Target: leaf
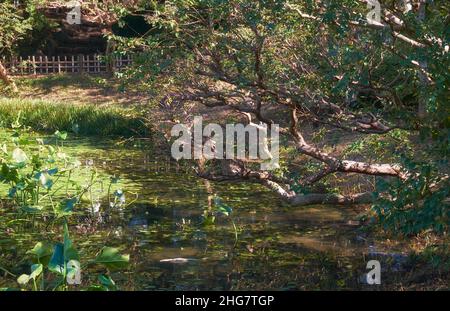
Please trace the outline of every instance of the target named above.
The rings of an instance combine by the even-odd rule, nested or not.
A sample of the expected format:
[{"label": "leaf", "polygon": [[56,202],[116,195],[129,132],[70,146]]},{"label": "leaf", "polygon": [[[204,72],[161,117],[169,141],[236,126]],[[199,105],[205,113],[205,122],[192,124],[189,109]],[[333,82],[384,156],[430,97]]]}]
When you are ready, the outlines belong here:
[{"label": "leaf", "polygon": [[51,169],[46,172],[51,176],[52,176],[58,173],[58,168],[53,168],[55,169]]},{"label": "leaf", "polygon": [[28,161],[28,158],[26,154],[23,150],[19,148],[15,148],[12,154],[12,159],[17,163],[24,163]]},{"label": "leaf", "polygon": [[203,218],[203,225],[206,226],[210,226],[214,225],[215,221],[215,216],[211,215],[204,215]]},{"label": "leaf", "polygon": [[23,206],[20,208],[23,212],[27,213],[32,214],[38,214],[42,212],[43,208],[43,206]]},{"label": "leaf", "polygon": [[63,274],[64,272],[64,244],[60,243],[56,243],[54,247],[53,254],[48,265],[49,270],[56,273]]},{"label": "leaf", "polygon": [[79,260],[78,252],[76,250],[73,246],[73,244],[69,237],[67,222],[64,225],[64,258],[65,262],[67,262],[71,260]]},{"label": "leaf", "polygon": [[60,217],[66,216],[71,214],[73,210],[75,205],[78,201],[79,200],[75,197],[73,198],[64,200],[64,201],[59,204],[56,211],[59,218]]},{"label": "leaf", "polygon": [[17,282],[22,285],[26,285],[31,279],[36,279],[42,273],[43,269],[43,265],[41,264],[35,264],[31,266],[31,271],[30,275],[24,274],[18,277]]},{"label": "leaf", "polygon": [[41,264],[33,264],[31,267],[31,273],[29,277],[31,278],[29,279],[35,279],[42,273],[43,269],[43,265]]},{"label": "leaf", "polygon": [[116,290],[117,288],[114,281],[108,276],[102,274],[98,276],[98,279],[101,284],[109,290]]},{"label": "leaf", "polygon": [[47,189],[51,189],[53,182],[45,172],[40,172],[36,174],[34,178],[40,182],[43,187]]},{"label": "leaf", "polygon": [[37,260],[41,263],[45,265],[47,265],[49,261],[53,251],[53,247],[50,243],[44,242],[38,242],[34,247],[34,248],[26,252],[29,254],[34,255]]},{"label": "leaf", "polygon": [[54,247],[53,254],[48,265],[48,269],[56,273],[63,274],[65,271],[66,266],[67,268],[67,263],[72,260],[79,260],[79,256],[78,253],[73,246],[72,242],[69,238],[68,229],[66,222],[64,225],[64,243],[57,243]]},{"label": "leaf", "polygon": [[22,274],[22,275],[18,277],[17,282],[21,285],[26,285],[29,281],[30,280],[29,275],[25,274]]},{"label": "leaf", "polygon": [[9,189],[8,196],[10,198],[14,198],[14,197],[17,192],[17,188],[15,187],[13,187]]},{"label": "leaf", "polygon": [[123,255],[119,254],[119,250],[117,248],[109,247],[103,247],[99,254],[94,261],[96,263],[101,264],[111,269],[116,269],[123,268],[127,266],[129,262],[129,255]]},{"label": "leaf", "polygon": [[58,139],[62,140],[66,140],[67,138],[67,134],[68,136],[67,132],[63,132],[57,131],[54,133],[54,136]]},{"label": "leaf", "polygon": [[227,205],[223,203],[219,197],[215,197],[214,199],[214,203],[216,207],[216,210],[221,213],[226,214],[224,215],[229,216],[232,212],[232,208]]}]

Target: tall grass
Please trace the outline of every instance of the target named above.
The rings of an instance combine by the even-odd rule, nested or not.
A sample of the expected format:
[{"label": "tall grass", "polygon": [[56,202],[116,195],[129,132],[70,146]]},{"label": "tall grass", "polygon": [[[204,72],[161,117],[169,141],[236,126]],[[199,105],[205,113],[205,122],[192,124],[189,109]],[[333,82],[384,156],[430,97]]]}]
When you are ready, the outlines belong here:
[{"label": "tall grass", "polygon": [[53,132],[57,130],[63,131],[74,132],[79,135],[94,136],[101,136],[148,137],[150,134],[149,130],[140,117],[136,115],[133,111],[121,108],[105,107],[99,107],[91,105],[73,105],[61,103],[57,103],[40,100],[20,99],[0,98],[0,127],[8,128],[19,118],[20,123],[30,127],[36,131]]}]

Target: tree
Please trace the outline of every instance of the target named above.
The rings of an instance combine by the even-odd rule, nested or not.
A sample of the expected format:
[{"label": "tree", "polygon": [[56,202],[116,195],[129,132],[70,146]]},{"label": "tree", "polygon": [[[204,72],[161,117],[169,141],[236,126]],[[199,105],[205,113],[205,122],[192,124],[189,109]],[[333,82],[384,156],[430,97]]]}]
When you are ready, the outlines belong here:
[{"label": "tree", "polygon": [[[0,55],[5,55],[10,56],[14,51],[19,41],[24,38],[25,34],[32,29],[30,19],[26,19],[18,13],[18,9],[11,2],[2,2],[0,5],[0,10],[2,13],[0,16]],[[9,76],[5,67],[0,60],[0,79],[12,87],[13,91],[17,92],[17,88],[11,77]]]},{"label": "tree", "polygon": [[[426,191],[417,198],[419,202],[448,186],[446,171],[448,156],[448,69],[449,65],[447,28],[449,3],[445,1],[409,1],[406,9],[396,1],[382,1],[380,21],[367,20],[368,5],[374,1],[349,0],[339,1],[203,0],[154,2],[146,17],[156,28],[165,30],[126,43],[126,47],[139,46],[145,52],[134,73],[140,80],[149,76],[152,83],[158,83],[169,76],[180,91],[170,96],[170,103],[197,102],[209,107],[226,107],[232,113],[239,112],[250,122],[262,122],[270,126],[275,123],[281,124],[282,133],[295,158],[301,160],[301,167],[288,164],[278,173],[258,171],[250,163],[236,162],[233,174],[223,174],[213,165],[198,170],[199,176],[216,181],[242,181],[260,183],[275,192],[291,204],[300,205],[325,203],[348,204],[372,202],[374,198],[391,200],[393,195],[385,191],[368,191],[355,194],[323,193],[311,193],[315,185],[335,174],[354,179],[354,175],[377,176],[384,180],[398,180],[401,185],[421,179],[421,169],[403,163],[412,159],[432,166],[433,177],[427,179]],[[323,130],[353,133],[353,144],[360,144],[359,153],[348,159],[346,152],[334,152],[325,144],[311,144],[312,135],[305,133],[309,126],[315,127],[315,135]],[[448,203],[444,203],[448,194],[443,195],[434,210],[440,222],[449,220]],[[371,153],[370,142],[387,143],[383,151]]]}]

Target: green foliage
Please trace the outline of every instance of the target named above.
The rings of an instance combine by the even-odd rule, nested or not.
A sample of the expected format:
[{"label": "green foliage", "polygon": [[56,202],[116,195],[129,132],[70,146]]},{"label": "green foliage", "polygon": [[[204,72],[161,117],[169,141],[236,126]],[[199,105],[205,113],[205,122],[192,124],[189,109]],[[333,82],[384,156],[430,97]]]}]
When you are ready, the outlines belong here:
[{"label": "green foliage", "polygon": [[[68,279],[74,279],[80,272],[80,256],[69,235],[68,221],[73,214],[75,207],[82,204],[84,195],[90,192],[93,186],[97,183],[95,170],[91,175],[87,184],[74,186],[75,181],[70,178],[81,167],[77,159],[70,159],[63,151],[61,146],[46,145],[42,139],[37,139],[37,148],[24,149],[31,142],[21,137],[21,125],[16,119],[15,126],[16,130],[11,137],[15,148],[10,152],[5,143],[2,147],[2,153],[0,157],[0,182],[9,185],[8,197],[16,209],[17,213],[23,217],[32,216],[44,213],[50,216],[52,224],[61,223],[63,237],[62,242],[55,242],[43,241],[37,242],[33,248],[26,253],[34,263],[31,266],[31,273],[19,276],[17,280],[19,284],[25,287],[33,280],[33,290],[42,290],[47,289],[45,271],[56,274],[59,280],[54,289],[68,289]],[[126,267],[129,261],[129,255],[121,255],[116,248],[104,247],[98,257],[93,260],[87,261],[87,264],[97,264],[110,269],[121,269]],[[61,144],[67,137],[67,132],[56,131],[53,138]],[[115,288],[111,279],[108,289]],[[108,277],[104,276],[100,279],[105,283]],[[64,195],[60,192],[65,190]],[[94,202],[90,202],[91,207]]]},{"label": "green foliage", "polygon": [[122,255],[120,254],[118,249],[110,247],[104,247],[100,252],[98,256],[95,258],[94,262],[98,264],[101,264],[105,266],[110,269],[118,269],[123,268],[127,266],[129,261],[129,255]]},{"label": "green foliage", "polygon": [[[448,89],[450,57],[444,48],[448,45],[447,15],[448,5],[439,2],[427,3],[425,18],[417,18],[417,11],[403,12],[396,1],[382,1],[382,7],[392,8],[404,24],[400,32],[410,39],[393,36],[392,27],[371,27],[366,20],[367,4],[358,0],[334,1],[299,1],[197,0],[191,1],[174,0],[161,3],[151,2],[153,13],[147,19],[159,32],[140,38],[118,40],[119,50],[124,53],[140,48],[143,52],[134,66],[122,77],[134,82],[138,80],[155,88],[173,88],[181,90],[217,91],[223,97],[233,97],[223,90],[227,88],[250,97],[259,98],[269,110],[294,105],[303,113],[301,122],[306,123],[327,113],[307,113],[317,109],[316,102],[323,98],[349,113],[336,113],[330,121],[325,116],[322,121],[334,123],[339,127],[355,117],[369,115],[405,129],[396,129],[387,134],[378,136],[355,137],[340,156],[361,157],[368,162],[381,160],[393,163],[400,161],[400,154],[424,162],[425,166],[411,168],[408,181],[396,181],[385,187],[378,203],[389,221],[382,220],[386,226],[396,226],[397,219],[406,232],[417,232],[430,228],[442,232],[444,227],[438,215],[442,212],[440,203],[446,194],[444,190],[430,190],[429,198],[411,209],[412,200],[425,194],[415,188],[415,184],[429,183],[431,179],[440,179],[448,171],[438,158],[448,159],[449,150]],[[302,162],[302,168],[293,173],[288,172],[289,164],[283,166],[286,176],[297,178],[306,173],[316,173],[323,167],[312,162]],[[308,193],[311,189],[293,183],[290,188],[300,193]],[[437,168],[433,178],[425,174],[428,164]],[[418,217],[417,223],[411,224],[412,217]],[[288,115],[277,120],[290,120]],[[383,194],[392,197],[384,200]],[[316,129],[319,133],[326,127]],[[356,130],[350,125],[347,130]],[[209,101],[207,95],[202,100]]]},{"label": "green foliage", "polygon": [[[68,227],[65,221],[63,225],[64,236],[63,243],[58,242],[53,245],[53,250],[49,252],[51,248],[50,243],[45,250],[45,256],[51,255],[50,261],[46,262],[41,262],[42,257],[36,256],[38,263],[31,266],[31,271],[30,275],[24,274],[18,277],[17,281],[21,286],[26,286],[30,280],[33,280],[34,290],[45,290],[46,288],[44,273],[46,269],[50,272],[55,274],[60,279],[55,288],[56,289],[67,289],[67,279],[74,279],[76,276],[86,272],[82,271],[79,263],[80,257],[72,242],[69,237]],[[93,260],[87,261],[87,264],[97,264],[113,270],[122,269],[127,267],[129,262],[129,255],[121,255],[116,248],[108,247],[104,247],[99,256]],[[116,290],[117,288],[113,280],[108,275],[100,274],[97,278],[101,285],[94,285],[89,287],[89,289]],[[41,252],[43,243],[39,241],[34,248],[27,253]],[[41,284],[37,287],[38,278]]]},{"label": "green foliage", "polygon": [[11,53],[13,49],[19,40],[23,39],[25,35],[28,31],[32,29],[32,25],[30,19],[25,19],[17,12],[17,8],[10,2],[2,2],[0,5],[0,12],[3,12],[0,16],[0,54]]},{"label": "green foliage", "polygon": [[238,229],[234,220],[232,216],[233,209],[229,206],[223,202],[223,200],[219,196],[215,195],[213,198],[213,209],[208,208],[204,210],[202,217],[204,222],[202,222],[203,226],[214,226],[216,220],[216,216],[222,215],[227,217],[233,226],[234,231],[235,243],[239,242],[238,241]]},{"label": "green foliage", "polygon": [[377,214],[383,227],[387,230],[406,235],[416,234],[422,232],[431,230],[436,232],[442,234],[448,231],[450,222],[450,206],[447,198],[450,194],[450,186],[448,178],[444,178],[436,174],[436,168],[426,163],[418,163],[405,159],[404,164],[413,175],[409,176],[406,180],[389,182],[379,179],[377,183],[377,192],[374,194],[379,197],[373,208]]},{"label": "green foliage", "polygon": [[53,247],[51,243],[47,242],[38,242],[34,247],[34,248],[28,251],[27,250],[27,254],[31,255],[35,261],[39,263],[42,263],[47,266],[53,253]]}]

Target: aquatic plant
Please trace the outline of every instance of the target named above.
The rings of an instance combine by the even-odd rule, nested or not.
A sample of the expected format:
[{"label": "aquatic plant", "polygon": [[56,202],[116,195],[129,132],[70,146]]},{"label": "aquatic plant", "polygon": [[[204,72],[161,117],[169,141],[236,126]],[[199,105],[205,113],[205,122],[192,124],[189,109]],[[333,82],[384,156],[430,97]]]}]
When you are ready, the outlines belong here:
[{"label": "aquatic plant", "polygon": [[[66,290],[70,288],[69,285],[81,285],[81,272],[80,256],[69,236],[67,221],[63,221],[63,242],[56,242],[53,245],[45,242],[37,242],[33,249],[27,252],[33,259],[36,263],[32,264],[30,268],[31,274],[23,274],[17,278],[17,282],[24,287],[32,280],[34,290],[46,290],[51,289]],[[103,247],[99,252],[95,258],[86,262],[83,268],[94,264],[101,265],[110,270],[115,270],[125,268],[129,262],[129,255],[120,255],[118,248],[108,247]],[[91,285],[88,289],[103,290],[112,290],[117,288],[110,276],[103,274],[98,275],[99,284]],[[45,271],[56,275],[56,282],[46,281]]]},{"label": "aquatic plant", "polygon": [[233,227],[235,238],[235,240],[236,244],[238,240],[238,230],[236,225],[232,217],[231,218],[232,211],[233,211],[231,207],[224,203],[220,197],[216,195],[213,199],[213,203],[214,209],[208,209],[204,210],[202,217],[203,217],[203,225],[208,226],[214,225],[216,218],[217,215],[222,215],[228,217]]},{"label": "aquatic plant", "polygon": [[[81,271],[80,256],[69,236],[69,230],[68,221],[73,214],[75,207],[83,204],[84,195],[90,193],[88,201],[91,207],[95,204],[92,200],[92,187],[98,183],[96,170],[93,166],[87,180],[84,184],[75,182],[72,178],[73,174],[81,169],[81,163],[65,154],[61,144],[67,137],[67,133],[58,131],[53,136],[56,145],[46,144],[43,139],[37,138],[34,145],[27,137],[21,135],[23,128],[18,120],[11,126],[16,129],[12,136],[12,149],[4,143],[1,147],[0,164],[0,182],[9,186],[7,199],[18,215],[26,218],[30,217],[34,225],[37,216],[48,215],[47,221],[42,216],[38,220],[62,226],[63,238],[62,242],[51,243],[43,241],[37,242],[33,248],[26,253],[32,258],[33,262],[30,268],[30,274],[23,274],[18,277],[17,282],[26,289],[30,282],[34,290],[57,289],[67,290],[71,285],[80,283]],[[100,251],[95,259],[87,261],[83,267],[95,264],[102,265],[111,270],[125,268],[129,261],[129,255],[121,255],[118,249],[104,246]],[[101,274],[98,278],[100,285],[95,285],[96,290],[109,290],[117,288],[114,282],[108,275]],[[118,204],[125,205],[123,190],[121,196],[114,200],[114,207]],[[56,283],[54,277],[46,278],[46,272],[56,275]]]}]

